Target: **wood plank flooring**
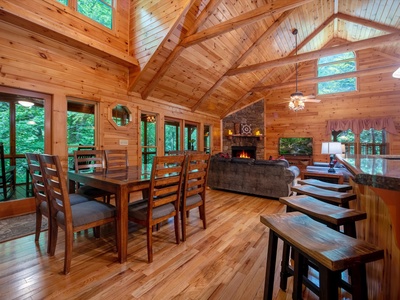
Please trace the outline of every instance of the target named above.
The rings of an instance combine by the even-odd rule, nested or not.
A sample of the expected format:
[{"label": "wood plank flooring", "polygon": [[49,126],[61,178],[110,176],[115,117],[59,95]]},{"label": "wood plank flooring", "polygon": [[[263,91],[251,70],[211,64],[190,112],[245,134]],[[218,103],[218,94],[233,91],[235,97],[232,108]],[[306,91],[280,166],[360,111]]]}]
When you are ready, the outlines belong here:
[{"label": "wood plank flooring", "polygon": [[[278,201],[269,199],[214,190],[207,190],[207,216],[208,228],[203,231],[197,210],[192,211],[189,218],[187,241],[178,245],[174,244],[173,222],[171,221],[154,234],[154,263],[148,264],[147,259],[145,229],[138,227],[131,223],[128,245],[128,261],[123,264],[118,264],[112,226],[102,227],[101,239],[94,239],[92,229],[75,234],[71,274],[62,276],[64,245],[64,234],[60,230],[55,257],[49,257],[46,253],[46,232],[41,234],[39,243],[35,244],[33,235],[0,244],[0,299],[262,299],[263,296],[268,237],[268,228],[260,223],[260,215],[283,212],[284,208]],[[291,299],[291,280],[286,293],[279,289],[277,272],[274,291],[274,299],[278,300]],[[315,295],[305,290],[303,299],[317,299]]]}]

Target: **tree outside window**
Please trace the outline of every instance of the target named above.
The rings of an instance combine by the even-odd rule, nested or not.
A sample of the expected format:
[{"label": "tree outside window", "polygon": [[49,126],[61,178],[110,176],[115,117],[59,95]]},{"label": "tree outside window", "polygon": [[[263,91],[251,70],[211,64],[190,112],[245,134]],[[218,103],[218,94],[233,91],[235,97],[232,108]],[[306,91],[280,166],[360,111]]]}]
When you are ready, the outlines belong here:
[{"label": "tree outside window", "polygon": [[113,0],[57,0],[58,2],[70,7],[74,9],[83,15],[84,15],[110,29],[112,29],[113,17]]},{"label": "tree outside window", "polygon": [[[345,52],[347,53],[338,54],[322,58],[318,60],[318,77],[321,78],[325,76],[328,76],[356,71],[356,65],[355,56],[353,52]],[[322,95],[335,93],[342,92],[348,92],[356,90],[356,80],[355,76],[350,78],[340,79],[336,80],[324,81],[320,81],[318,84],[318,94]]]}]

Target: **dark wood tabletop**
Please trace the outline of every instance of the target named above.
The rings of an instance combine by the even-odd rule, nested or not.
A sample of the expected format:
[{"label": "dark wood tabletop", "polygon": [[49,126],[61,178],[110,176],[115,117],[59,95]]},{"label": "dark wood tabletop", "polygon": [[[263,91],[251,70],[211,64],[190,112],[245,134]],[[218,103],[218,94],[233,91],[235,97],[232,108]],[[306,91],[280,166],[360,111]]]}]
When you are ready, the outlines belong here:
[{"label": "dark wood tabletop", "polygon": [[84,173],[77,173],[74,171],[68,171],[68,177],[70,181],[83,183],[83,184],[102,189],[115,194],[115,200],[117,211],[117,233],[118,238],[117,242],[118,250],[118,259],[120,263],[126,262],[127,256],[128,221],[128,193],[136,191],[147,191],[150,183],[150,174],[142,174],[140,168],[136,167],[129,167],[124,169],[112,170],[104,170],[100,172]]}]

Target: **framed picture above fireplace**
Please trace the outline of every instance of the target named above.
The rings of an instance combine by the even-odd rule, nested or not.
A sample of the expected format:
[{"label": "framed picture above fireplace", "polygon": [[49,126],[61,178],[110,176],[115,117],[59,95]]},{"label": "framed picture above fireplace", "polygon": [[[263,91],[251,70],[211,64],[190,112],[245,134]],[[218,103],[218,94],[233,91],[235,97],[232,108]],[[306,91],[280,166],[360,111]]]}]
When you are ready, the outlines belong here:
[{"label": "framed picture above fireplace", "polygon": [[278,150],[280,155],[303,155],[311,156],[313,153],[313,139],[310,137],[292,137],[288,138],[284,137],[286,138],[279,138],[279,146],[278,144],[279,149]]}]

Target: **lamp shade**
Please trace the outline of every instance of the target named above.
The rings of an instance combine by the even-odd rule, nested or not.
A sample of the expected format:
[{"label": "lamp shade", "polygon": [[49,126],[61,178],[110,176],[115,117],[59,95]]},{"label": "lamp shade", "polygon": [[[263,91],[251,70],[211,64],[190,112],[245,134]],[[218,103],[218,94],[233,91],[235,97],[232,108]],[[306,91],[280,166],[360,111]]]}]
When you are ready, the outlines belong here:
[{"label": "lamp shade", "polygon": [[342,152],[342,146],[340,142],[323,142],[322,145],[321,154],[341,154]]}]

